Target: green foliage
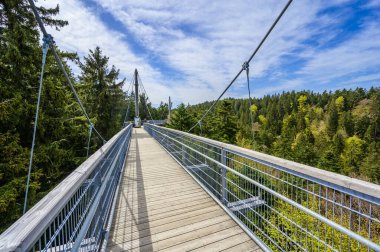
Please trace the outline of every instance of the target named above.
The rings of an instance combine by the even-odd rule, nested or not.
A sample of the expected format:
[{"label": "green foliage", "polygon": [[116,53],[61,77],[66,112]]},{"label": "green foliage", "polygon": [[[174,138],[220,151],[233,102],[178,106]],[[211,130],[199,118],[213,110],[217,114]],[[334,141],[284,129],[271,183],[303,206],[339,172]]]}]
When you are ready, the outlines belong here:
[{"label": "green foliage", "polygon": [[250,110],[251,108],[252,113],[256,114],[258,110],[258,107],[254,104],[252,104]]},{"label": "green foliage", "polygon": [[353,136],[348,138],[345,142],[345,145],[341,156],[343,164],[343,170],[345,174],[358,173],[359,171],[359,165],[364,155],[364,147],[365,141],[356,136]]},{"label": "green foliage", "polygon": [[370,147],[368,148],[369,150],[368,154],[363,161],[359,169],[360,169],[360,174],[362,174],[362,176],[370,178],[375,182],[379,184],[380,184],[380,157],[379,153],[380,153],[379,147],[374,144],[376,143],[372,143]]},{"label": "green foliage", "polygon": [[308,99],[306,95],[299,95],[301,96],[297,99],[298,105],[298,110],[302,112],[306,112],[307,110],[307,106],[306,106],[307,104],[306,103]]},{"label": "green foliage", "polygon": [[333,136],[337,130],[338,129],[338,125],[339,117],[338,112],[336,106],[334,102],[331,102],[328,109],[326,118],[327,132],[330,136]]},{"label": "green foliage", "polygon": [[187,131],[193,126],[194,122],[194,121],[191,115],[183,103],[182,102],[172,114],[170,120],[167,125],[168,127],[176,129],[183,131]]},{"label": "green foliage", "polygon": [[[26,180],[36,105],[42,54],[40,34],[33,14],[30,10],[28,1],[24,0],[20,1],[6,0],[0,2],[0,119],[0,233],[21,216],[23,206]],[[52,54],[48,52],[45,69],[36,141],[28,201],[28,209],[34,204],[86,159],[86,151],[88,135],[88,123],[68,87],[61,71],[58,67]],[[92,121],[100,132],[108,138],[118,131],[122,125],[126,108],[125,95],[121,88],[124,80],[118,81],[118,71],[113,65],[109,70],[107,57],[103,55],[100,49],[96,48],[86,59],[82,67],[81,84],[74,84]],[[53,8],[38,8],[44,24],[58,29],[68,24],[66,21],[53,18],[59,13],[59,6]],[[61,57],[70,77],[75,79],[65,61],[77,59],[76,55],[70,53],[59,51]],[[103,143],[93,134],[90,153],[95,150]]]},{"label": "green foliage", "polygon": [[206,126],[205,130],[211,138],[217,140],[228,143],[235,143],[236,139],[237,125],[236,120],[237,122],[237,118],[232,112],[232,103],[229,101],[222,101],[217,107],[216,111],[216,115],[212,117],[212,118]]},{"label": "green foliage", "polygon": [[[379,150],[380,140],[379,128],[380,122],[380,88],[372,88],[367,91],[361,88],[353,90],[338,90],[334,93],[325,92],[321,94],[306,91],[298,92],[290,92],[268,96],[258,99],[253,99],[253,104],[250,108],[248,99],[235,99],[229,98],[221,101],[213,111],[203,120],[201,129],[197,126],[192,132],[224,142],[235,143],[240,146],[256,150],[323,169],[344,174],[375,182],[379,181],[380,168],[376,162],[380,154]],[[196,122],[210,105],[210,101],[186,108],[187,114]],[[250,114],[252,111],[254,123],[251,129]],[[171,127],[180,129],[180,126],[174,126],[175,120],[171,121]],[[224,123],[228,121],[226,117],[231,118],[227,127]]]},{"label": "green foliage", "polygon": [[341,173],[341,168],[339,156],[336,151],[332,148],[328,148],[327,150],[323,152],[317,166],[320,168],[330,171],[338,173]]},{"label": "green foliage", "polygon": [[268,124],[268,120],[266,119],[264,115],[259,115],[258,119],[259,119],[260,124],[264,127]]},{"label": "green foliage", "polygon": [[335,105],[337,109],[338,113],[341,113],[344,109],[345,100],[343,96],[339,96],[335,101]]},{"label": "green foliage", "polygon": [[119,70],[113,65],[110,70],[108,64],[109,58],[103,54],[100,48],[96,46],[95,50],[90,50],[88,56],[84,58],[84,63],[80,65],[82,72],[80,78],[82,84],[88,85],[87,91],[89,96],[87,100],[88,107],[91,112],[89,115],[95,117],[98,122],[95,127],[108,139],[118,132],[123,123],[124,118],[123,117],[125,106],[125,101],[124,103],[125,96],[122,90],[122,86],[124,85],[125,79],[121,81],[118,80]]}]

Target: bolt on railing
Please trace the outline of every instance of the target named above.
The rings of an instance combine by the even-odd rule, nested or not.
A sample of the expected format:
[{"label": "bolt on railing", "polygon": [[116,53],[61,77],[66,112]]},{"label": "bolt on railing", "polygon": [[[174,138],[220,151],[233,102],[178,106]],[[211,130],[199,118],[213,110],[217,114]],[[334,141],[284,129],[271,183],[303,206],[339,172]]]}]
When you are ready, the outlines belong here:
[{"label": "bolt on railing", "polygon": [[117,190],[130,142],[132,131],[132,124],[123,129],[91,156],[47,195],[0,236],[0,251],[95,251],[104,250],[110,230]]},{"label": "bolt on railing", "polygon": [[161,127],[154,125],[145,124],[144,128],[213,196],[232,215],[240,219],[239,223],[261,243],[266,250],[285,251],[380,251],[380,186],[279,158],[175,130]]}]

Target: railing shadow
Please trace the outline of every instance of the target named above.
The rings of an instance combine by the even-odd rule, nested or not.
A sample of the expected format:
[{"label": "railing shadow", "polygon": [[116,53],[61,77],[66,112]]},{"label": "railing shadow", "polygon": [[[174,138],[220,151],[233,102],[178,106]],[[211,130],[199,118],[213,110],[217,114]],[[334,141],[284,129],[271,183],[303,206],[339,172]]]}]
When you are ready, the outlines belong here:
[{"label": "railing shadow", "polygon": [[[139,219],[141,219],[145,217],[147,217],[148,220],[144,226],[138,225],[137,224],[139,235],[139,243],[140,247],[145,245],[143,244],[147,244],[144,248],[148,251],[152,251],[153,249],[152,245],[150,228],[149,221],[149,217],[146,216],[148,212],[145,192],[144,181],[142,170],[140,155],[138,140],[141,136],[136,136],[135,141],[136,139],[136,170],[137,186],[138,208],[138,215]],[[143,238],[144,237],[145,238],[143,243],[142,237]]]},{"label": "railing shadow", "polygon": [[127,251],[135,249],[137,247],[144,247],[144,251],[153,251],[149,221],[149,216],[145,191],[144,178],[142,168],[139,145],[139,140],[147,137],[142,134],[138,134],[134,132],[132,140],[134,143],[134,147],[132,143],[128,157],[128,165],[124,168],[126,169],[122,178],[127,180],[119,192],[117,205],[124,201],[125,204],[121,214],[124,214],[126,219],[120,224],[118,220],[114,221],[114,227],[117,225],[122,225],[118,227],[123,229],[122,234],[112,238],[111,246],[107,248],[107,251]]}]

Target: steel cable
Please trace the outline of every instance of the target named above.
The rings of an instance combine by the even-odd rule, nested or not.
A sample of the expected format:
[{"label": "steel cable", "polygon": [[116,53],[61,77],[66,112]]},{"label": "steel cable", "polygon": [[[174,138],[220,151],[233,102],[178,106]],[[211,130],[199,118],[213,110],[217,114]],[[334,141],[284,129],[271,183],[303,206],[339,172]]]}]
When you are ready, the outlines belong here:
[{"label": "steel cable", "polygon": [[[270,28],[262,39],[261,41],[249,58],[249,59],[245,62],[249,64],[255,56],[269,35],[277,24],[292,2],[294,0],[289,0],[275,20],[273,24],[272,24]],[[217,103],[232,85],[237,79],[244,70],[243,66],[232,80],[227,86],[218,98],[212,104],[209,108],[202,116],[188,131],[189,132],[193,129],[198,125],[200,121],[202,121]]]},{"label": "steel cable", "polygon": [[38,97],[37,101],[35,118],[34,125],[33,135],[31,148],[29,162],[27,179],[26,186],[24,202],[23,214],[25,214],[27,207],[27,203],[28,195],[30,180],[32,166],[34,153],[34,149],[36,136],[37,126],[38,124],[39,110],[41,98],[42,87],[44,71],[46,60],[46,58],[49,46],[50,40],[52,39],[51,36],[44,36],[43,41],[42,52],[42,65],[40,75],[39,87],[38,92]]},{"label": "steel cable", "polygon": [[[92,124],[90,119],[87,113],[71,80],[67,73],[59,56],[55,48],[53,40],[50,40],[49,43],[50,48],[55,58],[55,59],[63,73],[65,78],[67,81],[73,93],[75,98],[86,118],[89,124]],[[35,16],[37,22],[45,38],[46,37],[52,37],[47,32],[40,17],[36,7],[33,1],[34,0],[28,0],[28,1]],[[93,129],[98,136],[103,140],[103,143],[107,141],[103,138],[103,137],[93,125]]]}]

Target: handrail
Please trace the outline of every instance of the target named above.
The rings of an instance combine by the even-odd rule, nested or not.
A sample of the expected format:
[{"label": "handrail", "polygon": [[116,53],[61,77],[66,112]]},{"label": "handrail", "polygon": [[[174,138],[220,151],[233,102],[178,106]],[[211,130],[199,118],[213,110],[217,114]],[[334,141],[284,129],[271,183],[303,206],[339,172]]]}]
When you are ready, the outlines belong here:
[{"label": "handrail", "polygon": [[146,123],[150,124],[159,125],[163,125],[168,121],[165,119],[161,119],[163,120],[147,120]]},{"label": "handrail", "polygon": [[200,141],[220,148],[227,149],[232,152],[239,153],[268,163],[269,164],[274,164],[298,173],[298,175],[304,175],[309,178],[313,177],[316,181],[323,177],[324,181],[331,183],[330,186],[336,185],[353,190],[360,194],[367,199],[377,200],[380,205],[379,197],[380,193],[380,185],[357,179],[343,175],[306,165],[274,156],[226,143],[221,142],[178,130],[169,128],[165,128],[165,129]]},{"label": "handrail", "polygon": [[[107,206],[104,206],[105,211],[109,211],[109,207],[112,203],[113,196],[117,185],[113,185],[118,177],[117,171],[122,169],[131,134],[132,124],[123,129],[113,137],[85,161],[32,208],[27,212],[10,227],[0,235],[0,251],[17,251],[42,250],[52,248],[66,249],[72,247],[79,232],[88,213],[85,209],[90,209],[94,197],[104,196],[99,194],[99,189],[105,182],[111,184],[104,195],[110,196],[107,199]],[[106,180],[111,174],[116,178],[111,181]],[[125,152],[121,155],[116,155],[118,149]]]},{"label": "handrail", "polygon": [[270,248],[280,251],[320,249],[336,251],[361,250],[366,250],[380,251],[378,228],[380,227],[380,194],[375,193],[379,191],[380,186],[341,175],[323,171],[316,168],[274,157],[253,151],[175,130],[146,124],[145,129],[204,187],[232,214],[239,218],[251,231],[255,235]]}]

